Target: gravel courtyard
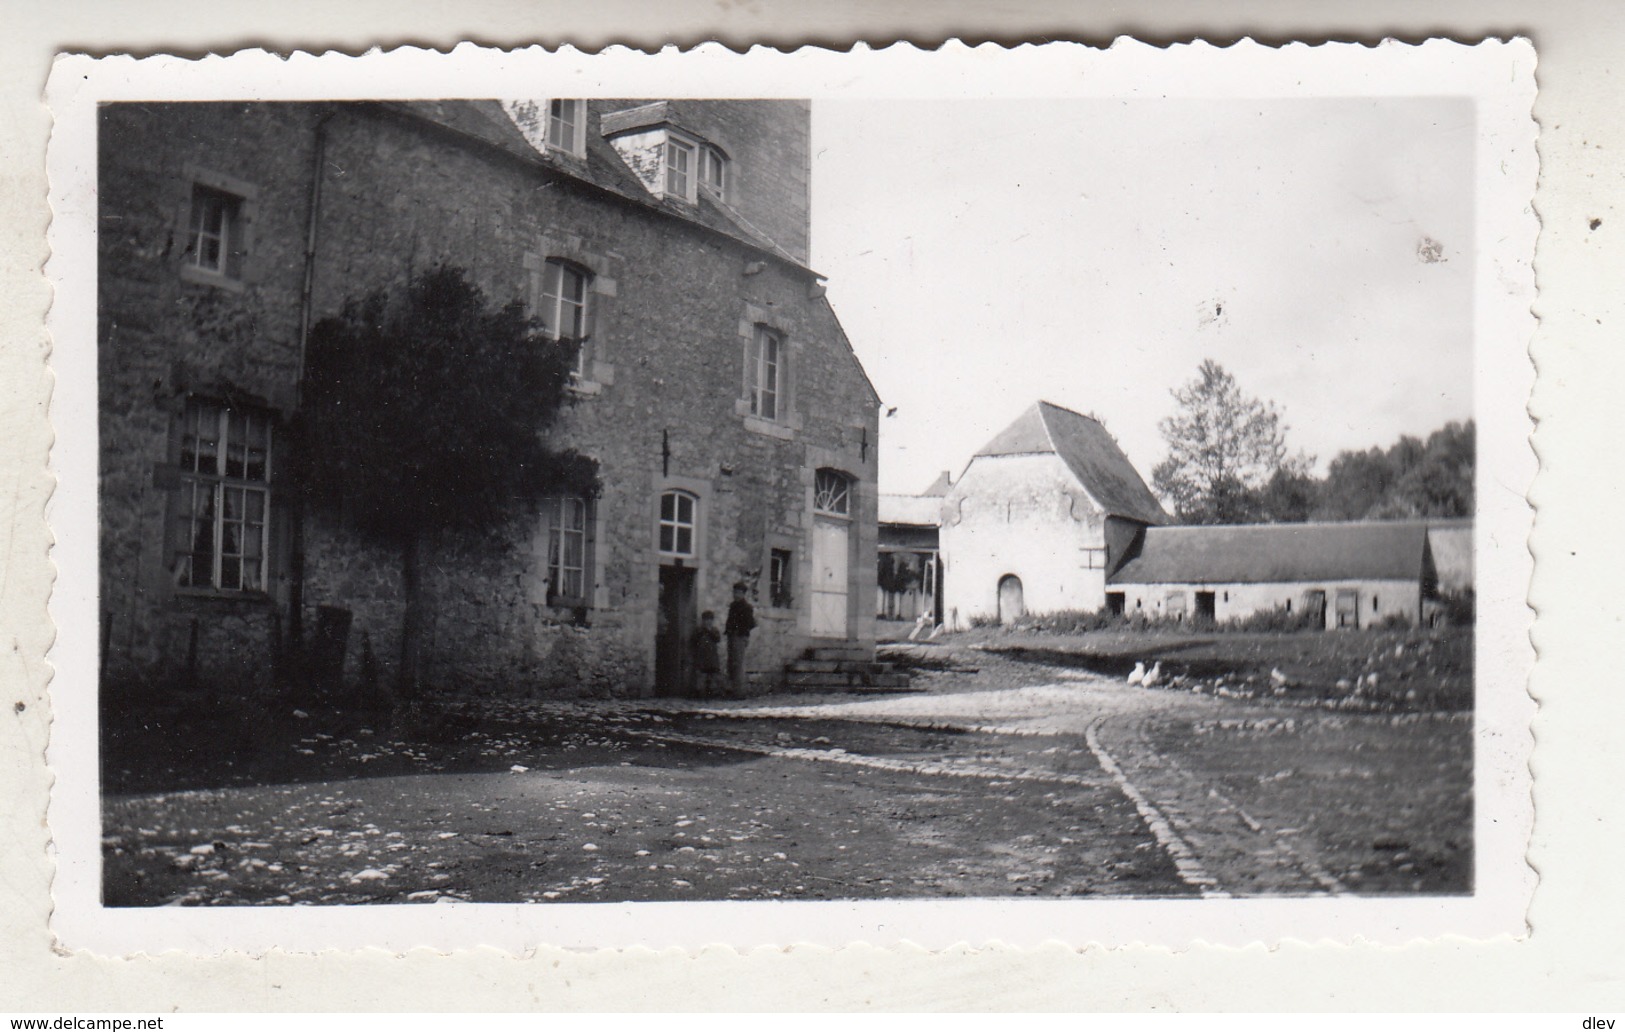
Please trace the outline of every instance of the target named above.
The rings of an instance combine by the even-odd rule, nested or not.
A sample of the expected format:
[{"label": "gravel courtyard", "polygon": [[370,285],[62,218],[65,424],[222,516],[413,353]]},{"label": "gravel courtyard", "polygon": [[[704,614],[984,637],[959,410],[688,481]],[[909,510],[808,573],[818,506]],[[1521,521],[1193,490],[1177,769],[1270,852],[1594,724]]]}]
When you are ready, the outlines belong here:
[{"label": "gravel courtyard", "polygon": [[912,647],[896,655],[917,664],[911,693],[783,697],[719,704],[688,701],[489,703],[461,708],[430,734],[330,712],[278,718],[252,730],[156,718],[104,742],[104,895],[108,905],[267,905],[456,900],[498,902],[996,897],[1150,897],[1464,893],[1472,890],[1471,712],[1452,708],[1363,709],[1205,690],[1131,687],[1119,677],[970,642]]}]

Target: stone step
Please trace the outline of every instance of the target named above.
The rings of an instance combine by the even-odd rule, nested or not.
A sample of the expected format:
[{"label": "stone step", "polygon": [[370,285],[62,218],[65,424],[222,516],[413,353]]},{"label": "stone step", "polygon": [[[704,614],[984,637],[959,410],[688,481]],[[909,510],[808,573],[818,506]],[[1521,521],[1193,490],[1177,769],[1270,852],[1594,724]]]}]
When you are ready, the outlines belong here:
[{"label": "stone step", "polygon": [[862,675],[833,672],[788,672],[785,677],[786,685],[792,687],[849,687],[863,684]]},{"label": "stone step", "polygon": [[851,645],[847,646],[817,646],[807,649],[804,654],[804,658],[816,661],[868,661],[873,659],[873,650],[860,646]]},{"label": "stone step", "polygon": [[792,661],[785,666],[788,672],[811,673],[835,673],[887,674],[894,671],[895,665],[888,662],[877,662],[842,660],[821,660],[802,659]]},{"label": "stone step", "polygon": [[888,673],[788,671],[785,676],[785,686],[793,688],[904,688],[911,686],[909,675],[901,673]]},{"label": "stone step", "polygon": [[865,683],[867,687],[888,688],[908,688],[911,683],[909,675],[902,673],[884,673],[871,675],[865,678]]}]

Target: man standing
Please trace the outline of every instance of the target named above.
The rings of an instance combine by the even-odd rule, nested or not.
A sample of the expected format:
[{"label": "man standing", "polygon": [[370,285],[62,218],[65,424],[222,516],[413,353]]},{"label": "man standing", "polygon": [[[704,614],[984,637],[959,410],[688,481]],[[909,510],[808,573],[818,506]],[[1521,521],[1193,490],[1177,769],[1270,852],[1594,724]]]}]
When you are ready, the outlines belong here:
[{"label": "man standing", "polygon": [[750,633],[756,625],[752,605],[747,601],[748,587],[744,582],[736,582],[733,586],[733,600],[729,607],[725,628],[727,647],[729,684],[731,693],[737,697],[745,696],[745,657]]}]

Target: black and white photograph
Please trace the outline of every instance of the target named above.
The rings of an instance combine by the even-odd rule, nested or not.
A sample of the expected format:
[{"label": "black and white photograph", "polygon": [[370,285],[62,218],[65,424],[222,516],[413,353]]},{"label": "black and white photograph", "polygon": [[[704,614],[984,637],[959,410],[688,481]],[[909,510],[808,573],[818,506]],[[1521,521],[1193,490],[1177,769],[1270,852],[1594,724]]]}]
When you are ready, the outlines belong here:
[{"label": "black and white photograph", "polygon": [[[1404,55],[1341,53],[1351,86],[1306,85],[1278,53],[1138,54],[1160,72],[1131,87],[1059,88],[1067,54],[1003,54],[981,76],[1039,65],[1025,86],[895,89],[872,53],[857,84],[787,78],[592,77],[537,61],[532,78],[387,80],[376,96],[221,89],[221,67],[109,78],[79,100],[80,162],[52,232],[78,236],[83,358],[93,396],[94,576],[71,673],[93,735],[77,746],[75,821],[100,847],[66,864],[97,917],[135,944],[144,915],[274,944],[312,908],[334,927],[485,914],[577,939],[595,920],[752,921],[751,944],[784,915],[910,903],[939,930],[969,901],[1092,929],[1099,905],[1196,908],[1253,938],[1309,937],[1331,903],[1374,929],[1494,930],[1527,889],[1527,664],[1523,498],[1496,489],[1533,466],[1525,447],[1532,133],[1526,68],[1493,100],[1471,92],[1517,63],[1512,43],[1426,49],[1414,88],[1391,76]],[[1271,85],[1237,73],[1251,54]]]}]

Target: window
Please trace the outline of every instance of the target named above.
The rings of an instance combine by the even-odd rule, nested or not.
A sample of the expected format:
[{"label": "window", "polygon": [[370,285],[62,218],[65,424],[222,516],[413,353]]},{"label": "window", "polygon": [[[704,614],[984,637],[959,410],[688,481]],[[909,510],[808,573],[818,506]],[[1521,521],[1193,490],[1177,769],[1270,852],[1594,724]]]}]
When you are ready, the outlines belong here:
[{"label": "window", "polygon": [[584,377],[586,372],[586,349],[584,343],[589,335],[589,286],[592,275],[580,267],[561,259],[551,258],[546,261],[543,272],[541,309],[539,316],[548,335],[557,340],[578,342],[574,372],[577,377]]},{"label": "window", "polygon": [[784,549],[772,549],[770,553],[769,573],[770,601],[772,606],[780,608],[789,608],[793,605],[792,582],[792,552]]},{"label": "window", "polygon": [[746,386],[750,414],[769,420],[777,420],[780,414],[781,376],[783,349],[783,338],[777,331],[758,325],[755,329],[754,337],[747,349]]},{"label": "window", "polygon": [[669,555],[687,557],[695,554],[695,541],[697,500],[694,495],[681,491],[670,491],[662,494],[659,525],[659,552]]},{"label": "window", "polygon": [[555,99],[548,102],[546,141],[549,147],[580,156],[584,150],[585,124],[586,120],[585,101],[577,99]]},{"label": "window", "polygon": [[271,425],[266,413],[192,398],[188,403],[179,431],[180,483],[172,518],[170,565],[175,586],[231,592],[267,591],[271,455]]},{"label": "window", "polygon": [[184,258],[188,266],[212,274],[235,279],[241,276],[242,238],[242,197],[199,183],[193,185],[187,247]]},{"label": "window", "polygon": [[664,191],[667,196],[674,196],[692,202],[694,198],[693,183],[693,170],[696,149],[693,144],[673,136],[667,136],[665,148],[665,178]]},{"label": "window", "polygon": [[699,185],[717,199],[722,201],[726,196],[726,159],[718,148],[707,145],[700,149],[698,158],[699,164]]},{"label": "window", "polygon": [[850,516],[850,501],[849,478],[836,470],[820,469],[815,473],[814,508],[816,512],[825,515]]},{"label": "window", "polygon": [[547,498],[544,502],[544,514],[548,523],[547,560],[547,604],[552,605],[563,602],[583,604],[589,596],[589,507],[585,498],[570,496]]}]

